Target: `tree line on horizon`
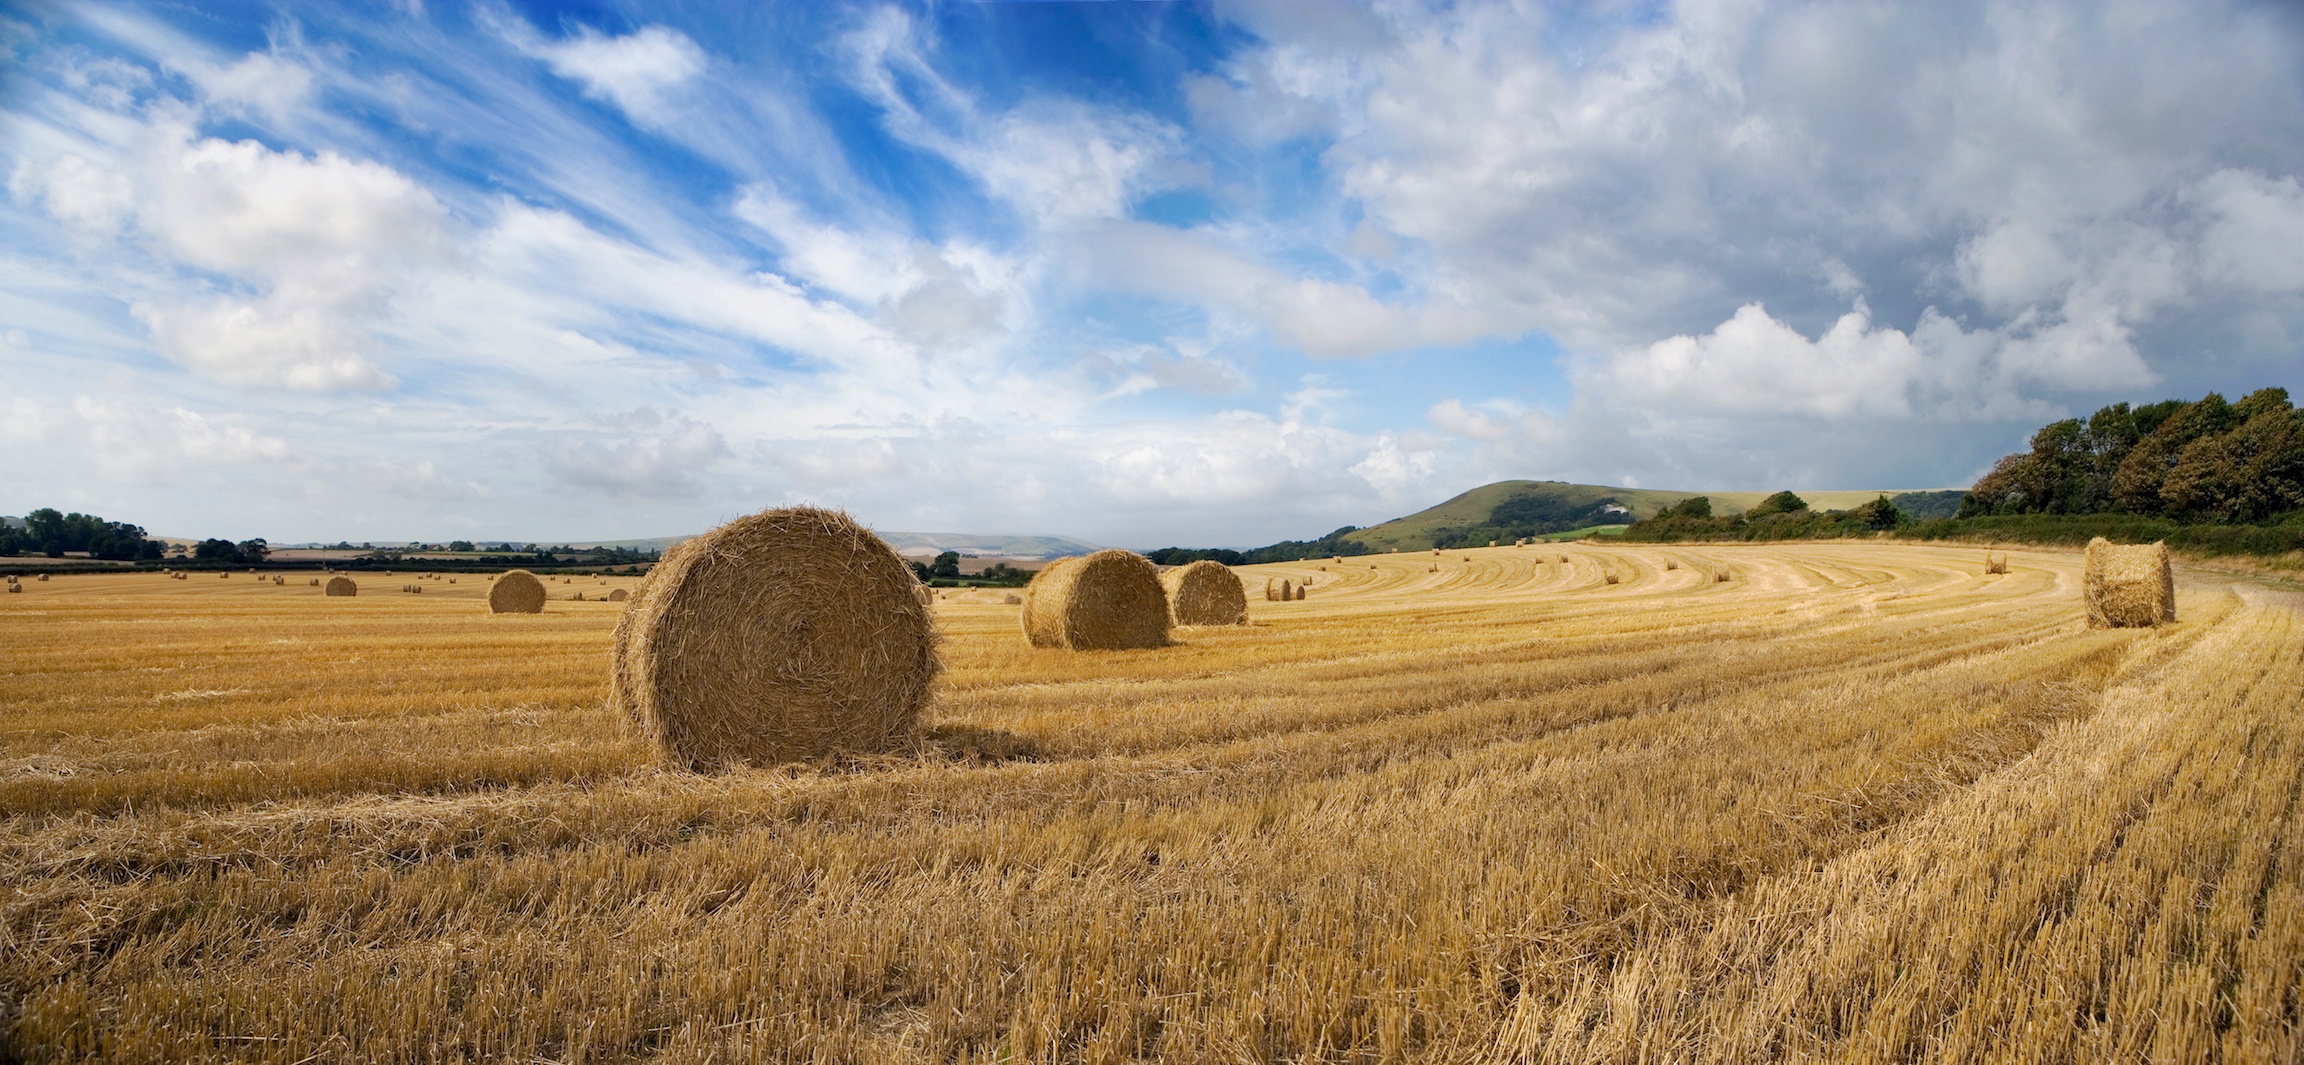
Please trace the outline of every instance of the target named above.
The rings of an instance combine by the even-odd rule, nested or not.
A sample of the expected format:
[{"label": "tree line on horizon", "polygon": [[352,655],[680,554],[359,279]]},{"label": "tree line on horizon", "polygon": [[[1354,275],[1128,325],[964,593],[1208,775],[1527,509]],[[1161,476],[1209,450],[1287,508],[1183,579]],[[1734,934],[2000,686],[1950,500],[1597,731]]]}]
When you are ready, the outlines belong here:
[{"label": "tree line on horizon", "polygon": [[2073,418],[2050,423],[2033,435],[2029,450],[2003,457],[1967,494],[1957,515],[1962,518],[2030,514],[2122,514],[2200,524],[2277,524],[2304,512],[2304,413],[2293,406],[2285,389],[2274,387],[2254,391],[2235,404],[2213,391],[2197,401],[2169,400],[2132,408],[2124,402],[2104,407],[2085,419]]}]

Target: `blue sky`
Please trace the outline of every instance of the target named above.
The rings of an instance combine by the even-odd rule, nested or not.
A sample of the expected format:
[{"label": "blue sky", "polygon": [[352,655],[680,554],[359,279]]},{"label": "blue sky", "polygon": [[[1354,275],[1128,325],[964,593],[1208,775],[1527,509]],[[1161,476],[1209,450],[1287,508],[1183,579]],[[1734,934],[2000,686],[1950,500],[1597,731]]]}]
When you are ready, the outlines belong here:
[{"label": "blue sky", "polygon": [[674,534],[789,501],[843,505],[883,529],[1067,534],[1125,546],[1262,543],[1390,518],[1504,476],[1733,489],[1959,486],[2045,420],[2108,403],[2304,382],[2304,21],[2282,4],[1433,4],[1169,3],[558,5],[424,1],[393,4],[23,5],[0,17],[0,459],[0,513],[47,505],[94,511],[169,534],[302,539],[602,539]]}]

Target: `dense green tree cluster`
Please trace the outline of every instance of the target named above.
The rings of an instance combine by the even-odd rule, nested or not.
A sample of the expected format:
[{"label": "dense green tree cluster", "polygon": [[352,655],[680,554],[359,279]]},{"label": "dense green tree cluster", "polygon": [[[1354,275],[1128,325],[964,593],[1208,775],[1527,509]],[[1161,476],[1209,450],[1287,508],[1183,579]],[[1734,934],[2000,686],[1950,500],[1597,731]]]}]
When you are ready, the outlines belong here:
[{"label": "dense green tree cluster", "polygon": [[1631,520],[1629,509],[1613,498],[1584,502],[1543,495],[1514,495],[1493,507],[1486,522],[1468,527],[1440,527],[1433,530],[1433,546],[1444,549],[1484,546],[1491,540],[1503,543],[1596,526],[1623,524]]},{"label": "dense green tree cluster", "polygon": [[2124,403],[2107,406],[2086,419],[2067,419],[2045,426],[2034,435],[2030,450],[2004,457],[1964,497],[1958,516],[2119,513],[2194,523],[2256,524],[2273,522],[2304,509],[2304,412],[2293,407],[2285,389],[2266,387],[2233,404],[2214,392],[2195,402],[2173,400],[2132,408]]},{"label": "dense green tree cluster", "polygon": [[1622,534],[1631,541],[1827,539],[1869,534],[1898,529],[1909,524],[1909,517],[1896,501],[1885,495],[1848,510],[1814,511],[1805,499],[1789,491],[1778,491],[1742,514],[1715,516],[1710,498],[1696,495],[1664,509],[1652,517],[1635,523]]},{"label": "dense green tree cluster", "polygon": [[237,543],[217,538],[211,538],[202,541],[193,548],[192,555],[195,560],[230,563],[260,563],[266,560],[271,550],[266,539],[257,538]]},{"label": "dense green tree cluster", "polygon": [[94,558],[112,560],[161,559],[165,545],[147,538],[144,528],[83,513],[62,513],[52,508],[40,508],[25,514],[23,527],[0,526],[0,557],[33,553],[59,558],[68,552],[85,553]]}]

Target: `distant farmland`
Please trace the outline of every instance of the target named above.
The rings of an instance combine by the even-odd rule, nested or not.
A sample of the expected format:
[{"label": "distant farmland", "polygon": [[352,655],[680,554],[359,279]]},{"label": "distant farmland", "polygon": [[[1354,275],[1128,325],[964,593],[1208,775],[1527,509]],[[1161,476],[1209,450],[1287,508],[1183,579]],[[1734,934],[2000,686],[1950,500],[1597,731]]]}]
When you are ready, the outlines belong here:
[{"label": "distant farmland", "polygon": [[1981,551],[1885,543],[1676,547],[1578,544],[1395,553],[1242,568],[1252,590],[1274,577],[1313,584],[1303,602],[1249,601],[1250,626],[1179,630],[1179,646],[1142,652],[1033,651],[998,590],[937,600],[948,668],[917,749],[866,760],[697,777],[658,769],[605,708],[613,578],[553,582],[544,615],[488,616],[485,583],[363,578],[358,598],[326,599],[305,578],[64,576],[0,598],[0,914],[0,1059],[164,1061],[1212,1061],[2295,1060],[2304,1055],[2304,631],[2294,593],[2182,571],[2176,625],[2095,632],[2082,625],[2076,552],[2013,551],[2009,574],[1985,576]]}]

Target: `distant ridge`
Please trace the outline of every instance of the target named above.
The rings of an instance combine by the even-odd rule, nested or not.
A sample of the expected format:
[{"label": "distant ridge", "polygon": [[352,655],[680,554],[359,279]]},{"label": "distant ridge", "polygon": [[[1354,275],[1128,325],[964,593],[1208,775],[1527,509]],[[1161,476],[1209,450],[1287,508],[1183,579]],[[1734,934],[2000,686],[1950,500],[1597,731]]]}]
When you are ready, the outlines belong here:
[{"label": "distant ridge", "polygon": [[[1709,496],[1718,515],[1741,513],[1773,494],[1768,491],[1695,491],[1642,489],[1552,481],[1508,480],[1477,487],[1423,511],[1347,534],[1346,538],[1376,552],[1428,549],[1452,530],[1461,532],[1514,524],[1504,518],[1516,516],[1523,522],[1538,515],[1559,515],[1563,528],[1629,523],[1696,496]],[[1816,510],[1849,509],[1881,496],[1912,498],[1950,493],[1955,506],[1960,489],[1868,489],[1795,491]]]}]

